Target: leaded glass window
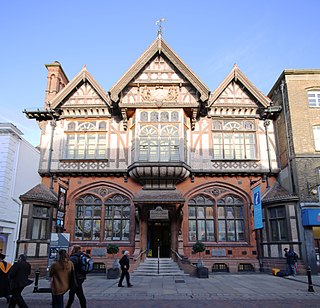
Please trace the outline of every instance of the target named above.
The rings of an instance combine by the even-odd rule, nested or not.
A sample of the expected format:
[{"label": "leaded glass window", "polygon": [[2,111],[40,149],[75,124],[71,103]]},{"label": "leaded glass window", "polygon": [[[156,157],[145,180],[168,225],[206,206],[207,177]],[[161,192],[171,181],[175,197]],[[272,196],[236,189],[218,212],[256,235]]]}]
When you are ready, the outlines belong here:
[{"label": "leaded glass window", "polygon": [[92,195],[87,195],[80,198],[76,201],[76,208],[75,231],[75,239],[80,240],[100,240],[101,219],[102,203],[100,199]]},{"label": "leaded glass window", "polygon": [[105,229],[104,236],[105,240],[129,240],[130,215],[130,200],[126,197],[118,194],[108,199],[105,203]]},{"label": "leaded glass window", "polygon": [[222,159],[231,160],[252,159],[256,159],[256,136],[255,125],[253,121],[240,121],[232,120],[218,121],[214,120],[212,124],[213,159],[222,160]]}]

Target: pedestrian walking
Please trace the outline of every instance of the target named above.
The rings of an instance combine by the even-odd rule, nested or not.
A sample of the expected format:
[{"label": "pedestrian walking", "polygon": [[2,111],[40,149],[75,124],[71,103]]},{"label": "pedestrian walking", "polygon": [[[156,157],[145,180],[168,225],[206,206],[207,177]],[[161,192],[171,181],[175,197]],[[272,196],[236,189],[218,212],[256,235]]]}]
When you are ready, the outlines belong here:
[{"label": "pedestrian walking", "polygon": [[121,276],[118,285],[118,287],[123,287],[122,283],[124,279],[124,277],[126,278],[126,282],[128,287],[132,287],[133,286],[130,282],[129,267],[130,269],[129,258],[129,251],[125,251],[123,256],[120,260],[119,263],[121,267]]},{"label": "pedestrian walking", "polygon": [[64,303],[63,298],[65,293],[69,290],[70,284],[70,280],[71,272],[73,269],[73,263],[69,259],[66,250],[60,250],[58,256],[58,260],[52,264],[49,270],[49,276],[52,277],[52,282],[51,286],[52,290],[52,308],[64,308]]},{"label": "pedestrian walking", "polygon": [[284,250],[286,259],[287,259],[288,274],[291,275],[295,276],[296,275],[296,271],[297,265],[298,256],[290,247],[289,251],[288,248],[285,248]]},{"label": "pedestrian walking", "polygon": [[9,293],[10,289],[9,284],[9,279],[8,275],[9,271],[12,266],[11,263],[8,262],[4,260],[6,256],[2,253],[0,253],[0,297],[2,297],[6,298],[8,304],[9,302],[10,297]]},{"label": "pedestrian walking", "polygon": [[22,254],[18,257],[18,261],[14,263],[9,272],[9,279],[10,291],[12,295],[9,302],[9,308],[14,308],[17,304],[21,308],[28,308],[28,307],[23,298],[21,293],[26,286],[31,284],[33,281],[27,278],[31,273],[31,265],[26,261],[27,259],[26,255]]},{"label": "pedestrian walking", "polygon": [[76,294],[79,300],[81,308],[86,308],[86,300],[83,289],[83,284],[86,278],[86,273],[82,268],[82,258],[86,256],[85,255],[81,250],[81,246],[76,244],[73,248],[70,258],[70,259],[73,263],[74,267],[75,275],[77,281],[77,285],[75,290],[71,290],[70,289],[68,302],[66,308],[70,308],[71,307],[73,302],[74,302],[75,294]]}]

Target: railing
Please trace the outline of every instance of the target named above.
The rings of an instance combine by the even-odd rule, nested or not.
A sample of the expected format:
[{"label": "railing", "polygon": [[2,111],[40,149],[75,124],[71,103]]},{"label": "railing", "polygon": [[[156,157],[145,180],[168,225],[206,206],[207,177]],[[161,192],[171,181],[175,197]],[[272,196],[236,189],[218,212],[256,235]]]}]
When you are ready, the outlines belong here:
[{"label": "railing", "polygon": [[182,261],[183,259],[179,253],[171,248],[172,253],[174,253],[179,260]]},{"label": "railing", "polygon": [[134,261],[136,261],[141,258],[141,256],[147,252],[147,249],[146,249],[142,251],[141,251],[137,257],[133,258]]}]

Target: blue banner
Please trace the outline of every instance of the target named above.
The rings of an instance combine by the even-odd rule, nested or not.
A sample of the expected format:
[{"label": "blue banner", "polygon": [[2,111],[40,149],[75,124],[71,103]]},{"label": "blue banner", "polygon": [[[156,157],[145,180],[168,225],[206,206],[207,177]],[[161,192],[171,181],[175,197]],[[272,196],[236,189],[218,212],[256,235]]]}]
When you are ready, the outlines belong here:
[{"label": "blue banner", "polygon": [[256,187],[255,187],[252,192],[253,196],[254,214],[254,229],[259,229],[263,228],[262,215],[261,196],[260,185]]}]

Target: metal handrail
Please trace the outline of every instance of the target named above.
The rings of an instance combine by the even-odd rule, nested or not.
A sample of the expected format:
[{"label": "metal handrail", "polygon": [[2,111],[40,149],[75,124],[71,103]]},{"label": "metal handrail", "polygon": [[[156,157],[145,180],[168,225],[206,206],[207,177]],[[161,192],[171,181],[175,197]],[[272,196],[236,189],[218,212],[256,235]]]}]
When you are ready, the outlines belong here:
[{"label": "metal handrail", "polygon": [[146,249],[142,251],[141,251],[137,257],[132,259],[135,261],[138,260],[143,254],[147,252],[147,249]]},{"label": "metal handrail", "polygon": [[179,253],[171,248],[171,251],[179,258],[177,259],[183,260],[183,259]]},{"label": "metal handrail", "polygon": [[160,245],[158,245],[158,275],[160,272]]}]

